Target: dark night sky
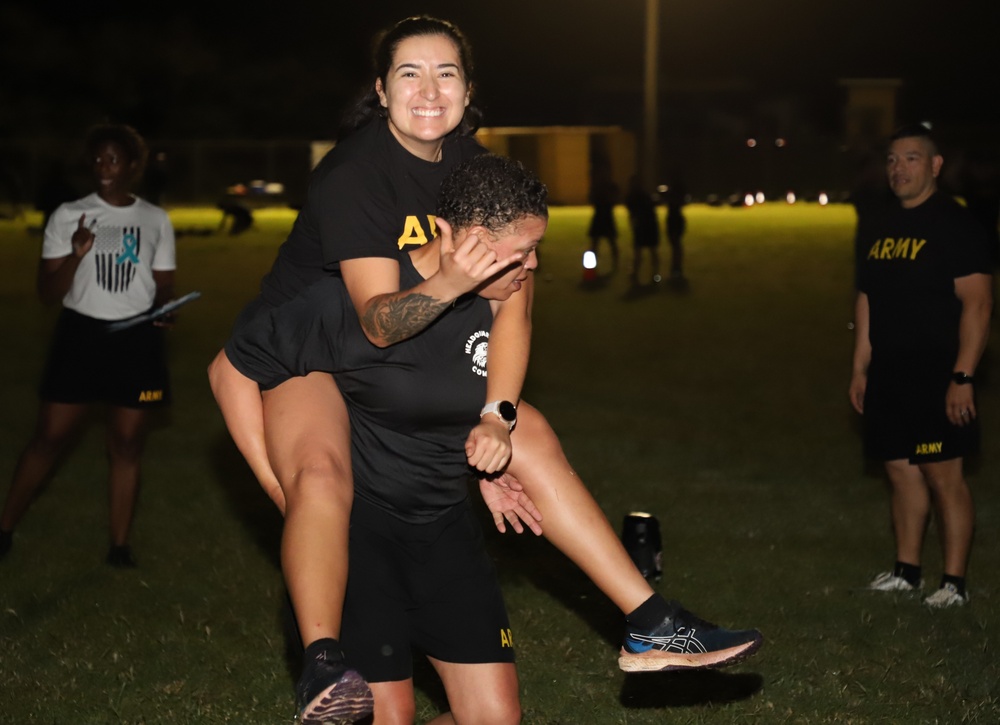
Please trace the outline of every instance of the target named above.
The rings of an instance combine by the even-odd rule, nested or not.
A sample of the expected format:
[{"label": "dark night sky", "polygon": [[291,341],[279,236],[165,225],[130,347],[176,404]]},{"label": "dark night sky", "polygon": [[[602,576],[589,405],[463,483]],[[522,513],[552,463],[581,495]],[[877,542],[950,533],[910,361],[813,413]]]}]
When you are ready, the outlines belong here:
[{"label": "dark night sky", "polygon": [[[152,137],[202,137],[313,138],[329,136],[340,110],[367,76],[369,39],[376,30],[406,15],[425,12],[457,21],[473,42],[478,70],[479,100],[491,125],[609,123],[635,126],[641,112],[644,0],[509,0],[492,3],[452,0],[353,2],[214,3],[179,0],[170,4],[93,1],[64,9],[50,0],[5,0],[0,6],[0,137],[72,135],[101,117],[130,122]],[[997,123],[1000,118],[1000,2],[945,3],[938,0],[843,0],[831,4],[803,0],[662,0],[661,60],[662,114],[669,118],[670,103],[701,87],[749,88],[749,94],[836,98],[837,77],[900,77],[906,82],[906,111],[947,122]],[[816,106],[818,114],[836,115],[836,103]]]}]

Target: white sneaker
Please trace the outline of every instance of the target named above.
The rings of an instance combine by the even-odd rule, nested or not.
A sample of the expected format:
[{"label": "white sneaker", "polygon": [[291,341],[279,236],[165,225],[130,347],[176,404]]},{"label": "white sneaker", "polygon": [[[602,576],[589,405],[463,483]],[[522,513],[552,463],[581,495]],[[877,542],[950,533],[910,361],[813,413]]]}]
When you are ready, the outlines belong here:
[{"label": "white sneaker", "polygon": [[893,572],[889,571],[878,574],[868,585],[867,589],[875,591],[882,591],[886,592],[901,591],[909,592],[914,591],[923,587],[923,579],[920,583],[919,586],[915,587],[902,577],[896,576]]},{"label": "white sneaker", "polygon": [[935,592],[924,599],[924,604],[932,608],[944,608],[965,605],[968,601],[968,594],[963,595],[959,593],[957,587],[950,582],[945,584]]}]

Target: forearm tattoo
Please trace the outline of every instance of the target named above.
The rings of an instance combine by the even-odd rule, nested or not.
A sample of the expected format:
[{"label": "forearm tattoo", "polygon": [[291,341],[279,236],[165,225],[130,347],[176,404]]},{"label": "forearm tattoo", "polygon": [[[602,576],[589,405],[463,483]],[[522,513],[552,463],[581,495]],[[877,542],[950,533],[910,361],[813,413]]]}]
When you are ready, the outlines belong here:
[{"label": "forearm tattoo", "polygon": [[393,344],[412,337],[427,327],[432,321],[438,317],[449,304],[423,294],[410,294],[403,297],[391,297],[382,301],[377,301],[370,305],[361,321],[366,332],[370,337],[382,340],[387,344]]}]

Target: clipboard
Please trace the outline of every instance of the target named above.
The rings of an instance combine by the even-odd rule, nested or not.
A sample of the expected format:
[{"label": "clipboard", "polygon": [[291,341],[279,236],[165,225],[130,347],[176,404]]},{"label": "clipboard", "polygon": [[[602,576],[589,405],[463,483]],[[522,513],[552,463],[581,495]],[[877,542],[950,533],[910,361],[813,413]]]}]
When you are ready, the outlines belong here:
[{"label": "clipboard", "polygon": [[117,321],[109,324],[107,328],[107,332],[116,332],[127,329],[146,322],[160,319],[171,313],[183,305],[201,297],[201,292],[195,291],[187,294],[177,299],[169,301],[147,313],[123,320]]}]

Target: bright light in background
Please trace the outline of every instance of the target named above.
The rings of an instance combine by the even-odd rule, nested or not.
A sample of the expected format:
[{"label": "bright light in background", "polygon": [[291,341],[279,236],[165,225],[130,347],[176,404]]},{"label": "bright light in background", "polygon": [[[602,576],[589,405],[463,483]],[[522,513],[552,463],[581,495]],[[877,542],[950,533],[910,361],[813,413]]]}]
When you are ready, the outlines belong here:
[{"label": "bright light in background", "polygon": [[820,192],[818,199],[819,205],[827,205],[829,202],[829,198],[827,192]]},{"label": "bright light in background", "polygon": [[794,204],[796,201],[796,194],[792,191],[788,191],[786,195],[786,202],[789,204]]},{"label": "bright light in background", "polygon": [[752,148],[753,148],[757,145],[757,141],[753,138],[749,138],[746,142],[747,147]]},{"label": "bright light in background", "polygon": [[783,148],[786,144],[786,140],[783,138],[777,138],[774,143],[775,143],[775,146],[779,148]]},{"label": "bright light in background", "polygon": [[765,203],[765,196],[763,192],[759,190],[756,194],[755,199],[756,203],[761,204]]},{"label": "bright light in background", "polygon": [[754,205],[755,201],[754,195],[747,193],[745,196],[744,201],[745,205],[749,207]]},{"label": "bright light in background", "polygon": [[599,277],[596,269],[597,265],[597,258],[596,253],[592,250],[587,250],[583,256],[583,269],[582,280],[585,285],[590,285],[595,283]]}]

